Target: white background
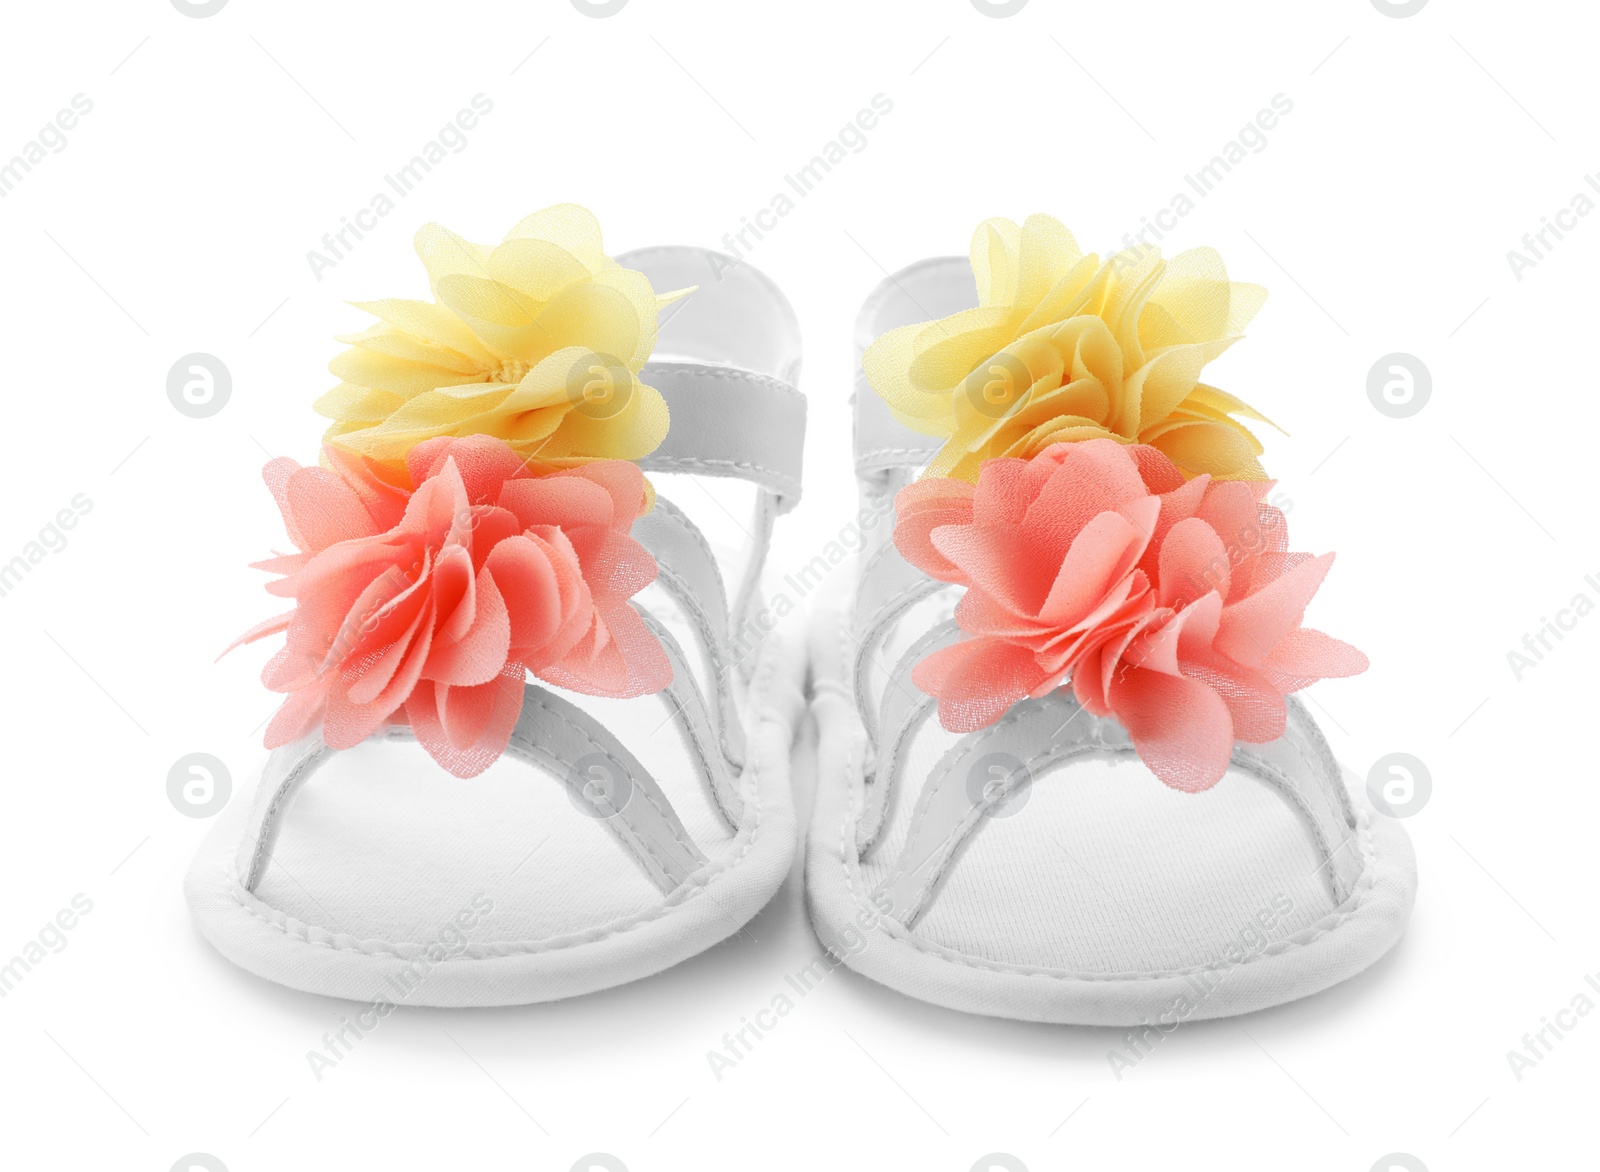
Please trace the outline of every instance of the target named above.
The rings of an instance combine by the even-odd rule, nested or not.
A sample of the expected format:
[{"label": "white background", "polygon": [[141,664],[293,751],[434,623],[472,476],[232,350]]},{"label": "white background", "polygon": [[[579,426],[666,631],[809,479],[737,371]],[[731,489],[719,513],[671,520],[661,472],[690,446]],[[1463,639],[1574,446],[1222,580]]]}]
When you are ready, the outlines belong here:
[{"label": "white background", "polygon": [[[186,1152],[211,1152],[232,1171],[388,1167],[568,1168],[583,1152],[612,1152],[630,1168],[968,1168],[984,1152],[1010,1152],[1028,1167],[1369,1169],[1385,1152],[1412,1152],[1432,1170],[1575,1165],[1592,1144],[1600,1013],[1517,1082],[1504,1056],[1600,972],[1594,893],[1596,616],[1587,617],[1518,681],[1506,654],[1580,592],[1600,602],[1593,465],[1599,425],[1593,335],[1600,216],[1590,216],[1518,281],[1505,256],[1596,172],[1592,16],[1586,6],[1435,2],[1406,20],[1380,15],[1369,0],[1082,5],[1039,0],[1000,20],[961,0],[769,5],[636,0],[607,20],[582,16],[565,0],[468,4],[249,2],[194,20],[162,0],[13,7],[7,11],[0,158],[18,150],[80,92],[94,108],[0,203],[7,416],[1,562],[81,493],[93,510],[0,604],[10,757],[0,831],[0,955],[19,950],[79,892],[94,908],[0,1004],[5,1166],[162,1170]],[[665,241],[717,245],[880,92],[894,112],[748,256],[793,298],[807,341],[807,499],[781,528],[779,568],[809,561],[853,509],[847,435],[853,311],[887,269],[964,248],[982,218],[1048,210],[1101,251],[1156,211],[1280,92],[1294,110],[1169,236],[1169,251],[1208,243],[1272,298],[1214,377],[1282,424],[1265,458],[1290,497],[1295,548],[1341,551],[1311,619],[1370,652],[1369,674],[1314,690],[1320,720],[1353,768],[1404,750],[1432,771],[1432,801],[1408,821],[1423,878],[1411,930],[1391,955],[1342,988],[1253,1017],[1187,1025],[1119,1083],[1104,1060],[1113,1032],[990,1021],[923,1006],[841,971],[719,1082],[704,1056],[816,952],[793,880],[743,936],[659,977],[578,1001],[508,1011],[403,1011],[318,1084],[304,1058],[349,1006],[258,982],[219,959],[190,927],[179,881],[208,824],[178,815],[164,793],[167,770],[183,753],[215,753],[248,787],[272,698],[256,682],[261,656],[214,654],[272,604],[246,565],[281,537],[256,471],[271,453],[313,460],[333,335],[366,324],[345,299],[424,294],[409,236],[428,219],[490,241],[529,211],[570,199],[597,211],[612,251]],[[470,138],[319,282],[304,258],[478,92],[495,103]],[[1366,398],[1368,368],[1393,350],[1418,355],[1433,374],[1432,400],[1411,419],[1386,418]],[[235,383],[224,411],[187,419],[166,400],[167,369],[192,350],[222,357]]]}]

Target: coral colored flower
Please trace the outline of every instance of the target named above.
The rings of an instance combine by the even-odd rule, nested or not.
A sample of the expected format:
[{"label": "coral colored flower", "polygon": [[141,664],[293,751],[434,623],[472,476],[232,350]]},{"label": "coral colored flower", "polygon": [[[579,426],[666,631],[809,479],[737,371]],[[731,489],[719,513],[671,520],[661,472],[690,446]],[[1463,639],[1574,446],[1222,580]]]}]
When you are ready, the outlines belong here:
[{"label": "coral colored flower", "polygon": [[492,435],[504,440],[519,454],[561,468],[601,458],[639,459],[656,448],[666,435],[669,413],[660,393],[637,379],[655,344],[658,308],[686,291],[657,297],[645,275],[619,266],[603,252],[599,226],[592,214],[577,205],[559,205],[526,217],[495,247],[472,244],[434,223],[423,227],[414,242],[429,275],[434,302],[395,299],[358,304],[382,320],[361,334],[340,338],[350,345],[329,366],[343,381],[315,404],[318,412],[334,420],[324,439],[375,461],[396,481],[404,474],[406,453],[420,441],[441,436]]},{"label": "coral colored flower", "polygon": [[657,691],[672,678],[665,651],[627,601],[657,575],[654,558],[628,534],[646,499],[643,475],[631,462],[601,461],[539,477],[504,441],[478,436],[429,440],[412,449],[407,463],[412,492],[391,486],[368,461],[326,447],[327,467],[303,467],[277,458],[263,470],[298,552],[257,564],[283,575],[268,591],[295,599],[295,609],[246,632],[240,643],[285,630],[288,639],[262,673],[269,689],[290,694],[266,730],[267,747],[288,743],[322,722],[324,741],[334,749],[352,747],[391,722],[409,724],[426,751],[456,776],[474,777],[504,750],[522,707],[524,672],[592,696],[629,697]]},{"label": "coral colored flower", "polygon": [[1284,514],[1262,500],[1270,482],[1224,482],[1202,475],[1190,480],[1154,447],[1095,440],[1052,446],[1032,460],[996,459],[985,462],[976,484],[945,478],[919,480],[898,493],[895,542],[902,555],[936,579],[967,587],[955,617],[968,638],[929,655],[912,672],[916,685],[937,698],[942,726],[963,733],[987,727],[1021,698],[1043,696],[1069,680],[1079,702],[1095,716],[1114,715],[1125,727],[1138,754],[1164,783],[1183,790],[1204,790],[1224,776],[1236,740],[1266,744],[1282,735],[1286,722],[1285,695],[1321,678],[1350,676],[1366,669],[1366,656],[1339,640],[1300,625],[1304,610],[1334,559],[1288,552]]},{"label": "coral colored flower", "polygon": [[980,307],[889,331],[874,342],[862,359],[868,380],[899,420],[921,433],[948,438],[925,474],[975,481],[985,458],[1030,458],[1055,443],[1099,438],[1154,445],[1189,476],[1205,473],[1224,479],[1263,479],[1259,441],[1232,415],[1267,421],[1235,397],[1198,381],[1203,366],[1229,347],[1266,297],[1261,287],[1229,282],[1221,258],[1211,249],[1190,250],[1167,262],[1151,247],[1119,253],[1106,261],[1082,253],[1070,232],[1051,216],[1033,215],[1020,226],[1001,218],[980,225],[972,238],[971,259]]}]

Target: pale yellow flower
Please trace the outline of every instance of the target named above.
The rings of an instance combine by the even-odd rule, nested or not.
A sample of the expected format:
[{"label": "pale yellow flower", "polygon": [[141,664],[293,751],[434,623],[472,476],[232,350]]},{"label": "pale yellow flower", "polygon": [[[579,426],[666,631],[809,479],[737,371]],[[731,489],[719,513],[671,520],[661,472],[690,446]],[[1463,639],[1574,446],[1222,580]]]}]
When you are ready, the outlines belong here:
[{"label": "pale yellow flower", "polygon": [[1221,259],[1212,249],[1195,249],[1164,262],[1154,248],[1121,253],[1105,261],[1082,253],[1070,231],[1052,217],[1034,214],[1021,226],[1004,219],[987,220],[974,234],[970,252],[980,307],[890,331],[875,341],[862,360],[869,381],[900,421],[920,432],[948,439],[925,473],[976,481],[982,460],[1002,456],[1030,458],[1054,443],[1100,438],[1156,446],[1190,476],[1202,473],[1229,479],[1261,479],[1260,443],[1233,415],[1266,421],[1240,400],[1198,381],[1203,365],[1228,348],[1265,299],[1264,288],[1229,282]]},{"label": "pale yellow flower", "polygon": [[316,411],[334,420],[325,439],[371,459],[402,479],[406,455],[418,442],[440,436],[490,435],[504,440],[528,460],[560,468],[604,458],[639,459],[659,446],[668,428],[668,409],[660,393],[637,379],[655,344],[658,308],[687,290],[658,297],[643,273],[623,268],[603,252],[599,225],[590,211],[571,204],[548,208],[519,222],[496,247],[473,244],[433,223],[416,234],[415,247],[428,272],[435,302],[394,299],[357,304],[381,320],[362,333],[338,339],[350,345],[329,364],[342,382],[317,402]]}]

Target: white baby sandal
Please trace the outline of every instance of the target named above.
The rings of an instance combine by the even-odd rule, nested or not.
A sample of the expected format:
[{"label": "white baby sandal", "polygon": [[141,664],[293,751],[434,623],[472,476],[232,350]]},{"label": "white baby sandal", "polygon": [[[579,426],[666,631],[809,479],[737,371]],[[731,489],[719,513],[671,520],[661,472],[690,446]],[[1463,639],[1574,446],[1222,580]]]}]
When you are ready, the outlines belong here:
[{"label": "white baby sandal", "polygon": [[253,799],[241,794],[219,819],[187,875],[186,892],[197,926],[223,956],[253,973],[301,990],[393,1005],[480,1006],[540,1002],[597,990],[656,973],[731,936],[770,899],[787,872],[796,840],[788,759],[805,670],[804,636],[761,638],[759,581],[775,517],[797,503],[805,417],[796,320],[782,293],[752,267],[697,248],[662,246],[609,259],[592,214],[567,204],[528,216],[496,246],[477,246],[433,224],[416,235],[434,300],[384,300],[359,306],[379,318],[331,363],[340,384],[316,404],[332,421],[318,467],[277,458],[264,470],[295,550],[260,563],[294,607],[239,640],[285,635],[262,679],[288,697],[266,730],[271,752]]},{"label": "white baby sandal", "polygon": [[852,591],[814,617],[811,640],[820,773],[806,860],[808,907],[821,941],[848,966],[907,995],[968,1012],[1045,1022],[1168,1028],[1182,1021],[1241,1014],[1315,993],[1364,970],[1397,941],[1410,913],[1417,880],[1410,842],[1394,818],[1373,814],[1295,692],[1316,680],[1363,671],[1364,655],[1300,622],[1333,557],[1293,553],[1253,436],[1238,419],[1262,419],[1237,398],[1199,381],[1202,366],[1228,347],[1265,297],[1259,287],[1229,283],[1218,255],[1204,248],[1164,261],[1148,245],[1099,261],[1049,216],[981,224],[970,254],[916,263],[880,284],[857,320],[862,369],[855,396],[855,453],[866,541]]}]

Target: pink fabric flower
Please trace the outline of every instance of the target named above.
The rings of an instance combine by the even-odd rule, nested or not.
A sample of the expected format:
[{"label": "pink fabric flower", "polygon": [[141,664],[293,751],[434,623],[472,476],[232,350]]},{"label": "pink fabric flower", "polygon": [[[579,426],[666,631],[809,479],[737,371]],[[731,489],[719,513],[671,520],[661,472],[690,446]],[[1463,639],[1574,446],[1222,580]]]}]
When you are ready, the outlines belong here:
[{"label": "pink fabric flower", "polygon": [[1095,440],[1052,446],[1031,460],[995,459],[984,462],[977,483],[941,478],[920,480],[898,493],[895,543],[906,559],[937,579],[967,587],[955,617],[969,638],[927,656],[912,672],[917,687],[938,698],[941,725],[963,734],[991,725],[1017,700],[1046,695],[1069,679],[1079,703],[1096,716],[1113,715],[1125,726],[1141,758],[1165,784],[1188,791],[1207,789],[1225,775],[1235,740],[1268,743],[1284,733],[1287,694],[1321,678],[1355,675],[1369,665],[1361,651],[1299,624],[1334,557],[1288,552],[1285,515],[1263,500],[1271,482],[1188,480],[1155,448]]},{"label": "pink fabric flower", "polygon": [[522,707],[524,672],[586,694],[621,698],[659,691],[672,677],[665,651],[627,601],[656,577],[656,561],[628,533],[647,499],[643,475],[632,462],[607,460],[537,477],[505,442],[488,436],[426,440],[408,454],[411,492],[387,484],[371,462],[330,445],[324,448],[327,467],[302,467],[288,459],[275,459],[263,470],[298,552],[257,564],[283,575],[268,591],[295,599],[295,609],[251,629],[240,643],[285,630],[287,642],[263,670],[266,686],[289,695],[265,732],[268,748],[287,743],[322,722],[324,740],[332,748],[350,748],[389,723],[408,723],[434,760],[461,778],[479,774],[503,752]]}]

